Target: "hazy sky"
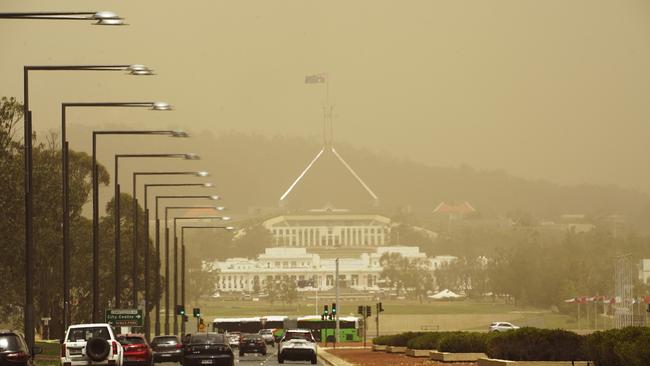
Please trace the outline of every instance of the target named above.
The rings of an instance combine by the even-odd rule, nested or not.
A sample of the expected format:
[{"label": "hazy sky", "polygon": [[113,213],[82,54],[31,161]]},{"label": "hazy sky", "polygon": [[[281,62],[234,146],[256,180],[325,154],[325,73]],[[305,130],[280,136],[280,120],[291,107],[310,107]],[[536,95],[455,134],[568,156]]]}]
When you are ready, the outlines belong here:
[{"label": "hazy sky", "polygon": [[[181,127],[194,132],[231,130],[309,136],[321,134],[323,86],[304,84],[304,75],[328,71],[331,77],[331,98],[335,107],[335,139],[434,165],[457,165],[465,163],[478,168],[503,169],[517,176],[548,179],[560,183],[613,183],[650,192],[650,0],[617,0],[369,1],[241,1],[87,1],[48,2],[29,0],[2,0],[0,11],[55,10],[112,10],[127,18],[128,27],[100,27],[78,22],[0,20],[0,95],[22,96],[22,64],[144,63],[156,69],[156,77],[131,77],[115,73],[33,73],[30,89],[36,131],[58,129],[61,101],[111,101],[164,100],[176,105],[176,112],[166,114],[129,111],[74,112],[70,126],[120,123],[151,127]],[[79,141],[71,141],[71,148],[80,148]]]}]

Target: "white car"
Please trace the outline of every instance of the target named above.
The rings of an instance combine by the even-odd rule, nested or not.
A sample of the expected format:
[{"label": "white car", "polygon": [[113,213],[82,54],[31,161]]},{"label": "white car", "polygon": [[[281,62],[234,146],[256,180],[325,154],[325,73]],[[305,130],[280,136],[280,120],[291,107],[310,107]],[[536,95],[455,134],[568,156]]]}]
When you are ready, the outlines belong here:
[{"label": "white car", "polygon": [[239,344],[241,336],[241,332],[236,331],[234,332],[228,332],[225,336],[228,342],[230,347],[237,348],[239,347]]},{"label": "white car", "polygon": [[310,331],[305,329],[291,329],[285,331],[285,333],[279,344],[278,353],[278,363],[283,364],[285,360],[300,361],[300,360],[309,361],[313,364],[317,364],[317,344]]},{"label": "white car", "polygon": [[258,333],[264,340],[267,344],[271,344],[275,343],[275,338],[273,334],[273,329],[261,329]]},{"label": "white car", "polygon": [[494,322],[490,324],[489,328],[489,332],[501,332],[519,329],[520,327],[514,325],[508,322]]},{"label": "white car", "polygon": [[123,349],[114,332],[110,324],[103,323],[98,323],[94,324],[85,324],[71,325],[68,329],[64,340],[61,347],[61,366],[85,366],[96,365],[119,366],[123,366]]}]

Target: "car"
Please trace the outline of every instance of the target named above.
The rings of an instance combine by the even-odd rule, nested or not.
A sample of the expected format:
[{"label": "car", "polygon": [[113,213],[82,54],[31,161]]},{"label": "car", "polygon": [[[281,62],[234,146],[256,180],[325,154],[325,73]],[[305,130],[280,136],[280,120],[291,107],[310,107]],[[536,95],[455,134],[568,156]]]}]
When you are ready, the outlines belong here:
[{"label": "car", "polygon": [[239,356],[243,356],[247,353],[258,353],[262,355],[266,355],[267,349],[266,342],[262,336],[258,334],[244,334],[240,337],[239,348]]},{"label": "car", "polygon": [[8,330],[0,330],[0,366],[34,366],[34,356],[42,351],[39,347],[35,347],[30,351],[25,340],[23,335],[20,333]]},{"label": "car", "polygon": [[161,335],[153,338],[151,342],[151,346],[153,351],[153,362],[181,362],[183,354],[183,345],[175,335]]},{"label": "car", "polygon": [[261,329],[258,333],[264,340],[267,344],[274,344],[275,342],[275,338],[273,334],[273,329]]},{"label": "car", "polygon": [[312,365],[317,363],[317,344],[310,330],[304,329],[290,329],[285,331],[284,335],[281,340],[278,347],[278,363],[283,364],[285,360],[300,361],[310,361]]},{"label": "car", "polygon": [[208,332],[194,333],[190,338],[189,342],[184,345],[184,349],[182,361],[182,366],[203,366],[207,365],[212,366],[224,365],[229,366],[234,366],[234,356],[232,349],[229,345],[227,337],[223,334]]},{"label": "car", "polygon": [[106,323],[92,323],[90,324],[77,324],[69,326],[61,346],[61,355],[60,360],[62,366],[82,366],[98,365],[119,366],[123,366],[123,347],[117,339],[111,325]]},{"label": "car", "polygon": [[124,352],[124,365],[150,366],[153,365],[153,352],[143,335],[137,334],[127,334],[125,335],[119,335],[117,338],[122,345]]},{"label": "car", "polygon": [[499,332],[508,331],[518,329],[521,327],[516,326],[511,323],[507,322],[494,322],[490,324],[488,332]]},{"label": "car", "polygon": [[241,332],[237,331],[231,331],[233,332],[229,332],[225,333],[228,342],[231,347],[235,348],[239,347],[239,343],[241,335]]}]

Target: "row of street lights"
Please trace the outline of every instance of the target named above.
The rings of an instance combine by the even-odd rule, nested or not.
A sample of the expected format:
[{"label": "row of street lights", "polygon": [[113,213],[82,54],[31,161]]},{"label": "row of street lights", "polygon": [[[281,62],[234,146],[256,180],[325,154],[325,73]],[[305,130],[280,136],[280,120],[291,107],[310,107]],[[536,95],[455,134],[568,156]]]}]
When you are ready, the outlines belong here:
[{"label": "row of street lights", "polygon": [[[33,120],[29,102],[29,74],[34,71],[120,71],[139,76],[154,75],[153,70],[143,65],[135,64],[118,64],[114,65],[61,65],[23,66],[24,104],[24,150],[25,240],[25,293],[24,326],[25,338],[30,348],[34,347],[34,330],[35,320],[33,302],[34,251],[33,233],[33,148],[32,144]],[[69,179],[69,146],[66,133],[66,110],[72,107],[138,107],[156,110],[171,110],[171,105],[161,102],[85,102],[83,103],[62,103],[62,179],[63,239],[63,269],[64,329],[70,321],[70,208]],[[92,131],[92,200],[93,204],[92,285],[92,321],[100,321],[99,290],[99,173],[96,159],[97,147],[97,137],[101,135],[165,135],[173,137],[188,137],[184,132],[165,130],[148,131]],[[114,175],[115,255],[115,307],[121,307],[120,228],[120,187],[118,179],[119,158],[168,158],[177,157],[194,160],[199,158],[194,154],[116,154]],[[88,11],[84,12],[22,12],[0,13],[0,19],[47,20],[81,20],[92,21],[94,25],[125,25],[124,19],[109,11]],[[145,334],[149,335],[150,327],[149,310],[150,304],[150,291],[149,214],[147,202],[149,187],[183,187],[197,186],[212,187],[209,183],[167,184],[145,184],[145,221],[144,272]],[[138,209],[136,193],[136,181],[138,175],[195,175],[201,177],[207,176],[207,172],[172,171],[168,172],[133,172],[133,192],[134,226],[132,279],[133,305],[137,307],[137,262],[138,246],[137,225]],[[157,271],[155,291],[156,299],[156,335],[160,334],[160,229],[158,199],[163,198],[201,198],[218,199],[217,195],[199,196],[156,196],[156,265]],[[165,331],[169,333],[169,241],[167,209],[165,219],[166,296]],[[177,302],[177,247],[175,244],[174,261],[174,301]],[[182,233],[182,301],[184,305],[185,266],[184,259],[184,237]],[[197,217],[194,219],[213,218],[228,221],[229,217],[216,216],[212,217]],[[175,316],[173,332],[177,333],[177,322]],[[174,239],[176,244],[176,220],[174,220]],[[232,227],[218,227],[228,229]]]}]

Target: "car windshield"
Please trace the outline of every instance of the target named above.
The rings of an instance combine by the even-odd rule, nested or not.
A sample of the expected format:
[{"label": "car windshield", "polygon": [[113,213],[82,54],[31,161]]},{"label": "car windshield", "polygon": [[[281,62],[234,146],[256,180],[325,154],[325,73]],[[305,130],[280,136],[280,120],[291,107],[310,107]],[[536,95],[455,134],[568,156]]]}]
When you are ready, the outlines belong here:
[{"label": "car windshield", "polygon": [[9,351],[13,351],[22,350],[20,339],[19,340],[18,336],[11,334],[7,334],[9,335],[0,335],[0,352]]},{"label": "car windshield", "polygon": [[157,337],[153,339],[152,344],[157,345],[175,345],[178,343],[178,339],[175,337]]},{"label": "car windshield", "polygon": [[111,337],[107,327],[84,327],[82,328],[71,328],[66,341],[73,342],[89,341],[92,338],[99,338],[110,341]]},{"label": "car windshield", "polygon": [[312,336],[311,333],[305,332],[287,332],[284,339],[285,341],[292,340],[306,340],[312,342],[314,341]]},{"label": "car windshield", "polygon": [[259,334],[272,334],[272,330],[268,329],[264,329],[260,330]]},{"label": "car windshield", "polygon": [[201,333],[192,335],[190,342],[192,344],[221,344],[225,343],[222,335],[214,333]]},{"label": "car windshield", "polygon": [[128,337],[121,337],[117,340],[119,340],[121,344],[125,345],[130,344],[145,344],[144,338],[132,336],[134,337],[130,337],[126,336]]}]

